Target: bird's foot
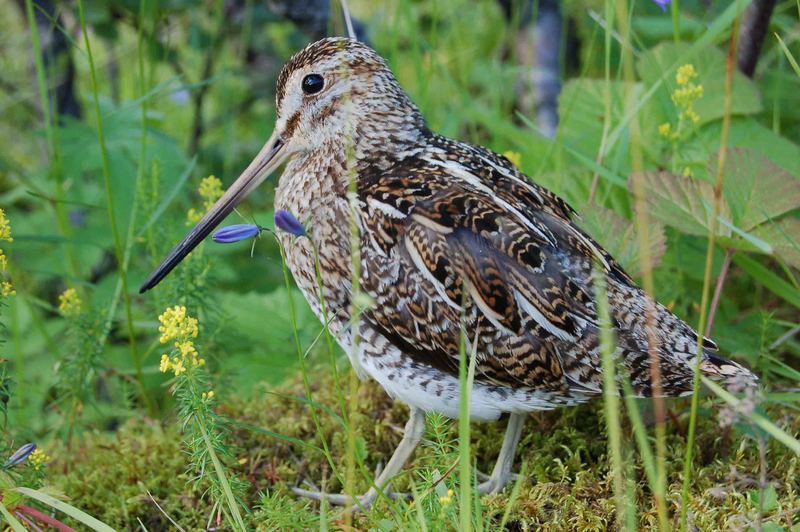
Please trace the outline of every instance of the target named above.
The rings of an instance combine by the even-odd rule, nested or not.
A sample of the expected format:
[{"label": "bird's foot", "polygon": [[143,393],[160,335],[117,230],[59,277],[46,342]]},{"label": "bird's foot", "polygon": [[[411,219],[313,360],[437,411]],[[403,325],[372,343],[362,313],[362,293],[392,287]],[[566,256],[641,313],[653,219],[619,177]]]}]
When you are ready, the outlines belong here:
[{"label": "bird's foot", "polygon": [[[372,488],[362,495],[354,498],[349,495],[343,494],[332,494],[314,490],[307,490],[295,487],[291,489],[295,495],[318,501],[325,501],[333,505],[342,506],[352,505],[351,512],[356,512],[369,509],[375,502],[379,494],[375,488]],[[387,491],[383,494],[391,499],[410,499],[412,494]]]},{"label": "bird's foot", "polygon": [[519,478],[518,474],[511,473],[488,476],[482,473],[478,472],[478,478],[484,477],[482,478],[486,479],[477,486],[479,494],[483,495],[490,494],[500,493],[511,480],[515,481]]},{"label": "bird's foot", "polygon": [[[483,482],[487,481],[491,478],[490,475],[489,475],[478,470],[476,473],[477,479]],[[510,473],[508,480],[510,481],[514,481],[514,482],[519,478],[519,474],[515,473]]]}]

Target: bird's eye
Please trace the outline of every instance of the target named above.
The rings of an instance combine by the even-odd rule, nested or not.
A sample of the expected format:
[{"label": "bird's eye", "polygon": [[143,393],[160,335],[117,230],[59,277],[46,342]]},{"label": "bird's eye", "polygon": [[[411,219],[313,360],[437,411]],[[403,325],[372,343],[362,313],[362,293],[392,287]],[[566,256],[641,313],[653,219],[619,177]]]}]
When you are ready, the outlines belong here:
[{"label": "bird's eye", "polygon": [[322,76],[318,74],[308,74],[302,81],[302,88],[303,92],[307,95],[312,95],[317,93],[321,91],[324,85],[324,80]]}]

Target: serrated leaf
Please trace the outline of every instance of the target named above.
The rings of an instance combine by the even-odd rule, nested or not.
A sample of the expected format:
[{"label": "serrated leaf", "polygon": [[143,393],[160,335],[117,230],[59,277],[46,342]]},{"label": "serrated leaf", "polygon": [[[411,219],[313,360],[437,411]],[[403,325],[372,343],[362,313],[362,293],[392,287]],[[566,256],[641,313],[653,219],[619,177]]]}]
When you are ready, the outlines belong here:
[{"label": "serrated leaf", "polygon": [[[649,215],[665,224],[685,233],[701,236],[707,236],[713,214],[714,194],[710,184],[686,177],[674,175],[664,171],[658,172],[653,171],[640,173],[644,185]],[[730,220],[730,211],[723,197],[720,204],[720,216]],[[718,236],[730,236],[731,230],[718,222],[716,231]],[[633,190],[633,174],[629,181],[629,189]]]},{"label": "serrated leaf", "polygon": [[[606,208],[594,205],[587,205],[581,212],[581,217],[578,223],[585,230],[596,240],[633,276],[639,276],[641,272],[639,239],[634,221],[625,218]],[[651,262],[652,267],[657,266],[666,250],[666,239],[663,226],[660,222],[651,220],[648,226],[648,234]]]},{"label": "serrated leaf", "polygon": [[749,495],[750,500],[754,506],[758,506],[761,502],[761,509],[765,512],[769,512],[775,509],[778,504],[778,497],[777,492],[774,486],[770,485],[761,490],[752,490]]},{"label": "serrated leaf", "polygon": [[773,223],[763,224],[753,231],[753,235],[767,242],[772,246],[774,255],[795,268],[800,268],[800,219],[792,217],[788,217]]},{"label": "serrated leaf", "polygon": [[[758,152],[745,148],[728,149],[724,172],[723,194],[730,208],[733,222],[741,229],[748,231],[767,221],[778,217],[793,209],[800,207],[800,181]],[[716,175],[717,158],[711,157],[709,163],[709,175]]]}]

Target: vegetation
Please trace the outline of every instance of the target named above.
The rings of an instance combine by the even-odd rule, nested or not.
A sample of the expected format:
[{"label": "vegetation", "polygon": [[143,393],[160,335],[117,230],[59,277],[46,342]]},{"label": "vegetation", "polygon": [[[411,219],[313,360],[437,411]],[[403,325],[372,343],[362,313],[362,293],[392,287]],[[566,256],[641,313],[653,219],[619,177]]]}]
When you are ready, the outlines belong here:
[{"label": "vegetation", "polygon": [[[269,137],[274,117],[274,82],[281,64],[312,38],[259,2],[64,2],[52,13],[29,1],[1,4],[4,67],[0,87],[0,320],[3,324],[0,351],[0,514],[11,529],[33,524],[97,529],[312,529],[495,529],[799,529],[800,287],[800,2],[778,1],[753,79],[736,70],[737,38],[746,2],[673,1],[664,13],[656,2],[565,1],[565,30],[558,132],[554,140],[542,135],[515,105],[530,67],[516,52],[521,29],[493,2],[391,0],[381,3],[352,0],[351,7],[435,131],[504,152],[526,173],[570,202],[581,216],[580,223],[661,301],[719,342],[722,353],[751,367],[760,377],[759,392],[705,387],[704,393],[665,402],[607,394],[590,405],[531,415],[516,460],[517,482],[501,494],[479,498],[472,489],[479,471],[489,471],[499,450],[504,423],[466,425],[430,414],[423,444],[392,488],[412,494],[410,501],[382,499],[359,513],[295,498],[290,487],[312,484],[328,492],[363,493],[398,442],[408,412],[373,383],[357,383],[348,363],[287,277],[273,223],[273,178],[227,223],[254,223],[264,228],[252,241],[228,245],[203,243],[156,290],[138,296],[137,286]],[[74,107],[62,96],[67,63],[74,67]],[[339,4],[333,2],[330,32],[345,34]],[[612,335],[604,336],[605,370],[614,371]],[[53,36],[66,40],[67,55],[52,53]]]}]

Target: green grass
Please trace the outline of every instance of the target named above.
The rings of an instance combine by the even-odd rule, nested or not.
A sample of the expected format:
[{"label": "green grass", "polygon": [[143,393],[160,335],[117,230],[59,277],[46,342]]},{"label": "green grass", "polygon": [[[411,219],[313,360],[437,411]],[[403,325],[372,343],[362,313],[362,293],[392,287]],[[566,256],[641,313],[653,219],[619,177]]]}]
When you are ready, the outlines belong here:
[{"label": "green grass", "polygon": [[[0,463],[25,441],[37,442],[54,458],[44,469],[27,463],[0,473],[3,518],[13,527],[21,488],[32,489],[23,502],[44,512],[54,505],[38,493],[70,497],[65,523],[75,508],[115,528],[161,530],[173,520],[187,530],[216,525],[239,529],[336,528],[346,524],[378,530],[438,529],[728,529],[795,530],[800,524],[797,490],[800,342],[797,338],[800,254],[800,130],[800,7],[795,0],[779,1],[754,81],[741,76],[725,58],[745,3],[673,2],[667,14],[650,2],[570,2],[562,8],[582,46],[565,67],[558,136],[547,140],[514,107],[519,65],[515,31],[494,1],[352,1],[354,14],[369,25],[372,40],[437,132],[520,155],[522,170],[569,201],[582,216],[580,223],[660,300],[702,330],[710,320],[723,354],[750,365],[761,376],[762,394],[739,398],[710,384],[710,394],[653,402],[612,394],[615,381],[630,387],[613,358],[613,335],[603,334],[604,396],[590,405],[531,415],[514,466],[523,476],[500,495],[477,497],[476,470],[490,472],[501,445],[504,424],[469,424],[466,399],[458,421],[429,414],[423,443],[392,488],[414,494],[412,502],[385,498],[357,514],[296,499],[289,490],[307,480],[328,491],[361,494],[373,485],[375,468],[392,454],[408,414],[373,383],[359,383],[343,354],[292,285],[278,244],[265,234],[254,243],[198,248],[158,289],[140,297],[134,289],[187,229],[187,209],[202,209],[199,180],[214,173],[227,184],[260,148],[274,123],[273,91],[279,65],[309,39],[257,2],[247,2],[238,18],[220,1],[190,7],[148,0],[132,6],[82,2],[62,5],[55,32],[66,32],[84,116],[69,119],[54,104],[55,62],[42,54],[45,27],[35,25],[36,3],[0,7],[9,28],[0,38],[6,59],[0,95],[0,200],[15,240],[0,242],[9,264],[0,281],[11,281],[17,295],[0,298],[3,343],[0,347],[0,392],[4,396]],[[195,345],[208,364],[197,375],[172,378],[159,370],[158,315],[172,305],[185,305],[201,326]],[[659,135],[659,125],[684,123],[672,98],[679,66],[693,64],[705,94],[693,104],[701,120],[674,139]],[[272,226],[274,178],[230,219]],[[474,371],[469,330],[461,349],[461,387],[468,391]],[[73,286],[83,302],[75,313],[60,312],[58,295]],[[358,254],[354,254],[354,290],[358,292]]]},{"label": "green grass", "polygon": [[[504,517],[512,529],[527,528],[604,530],[616,522],[613,480],[605,438],[606,422],[601,401],[590,405],[533,415],[521,440],[518,463],[525,463],[528,475],[520,481],[516,498],[511,491],[483,498],[481,521],[485,529],[494,529]],[[213,502],[200,499],[203,487],[186,489],[186,456],[181,452],[180,435],[173,426],[132,419],[115,433],[89,433],[74,453],[76,459],[68,475],[57,475],[55,485],[73,497],[71,503],[117,528],[131,523],[136,515],[151,531],[166,527],[166,517],[149,501],[148,490],[169,515],[189,529],[206,522]],[[276,511],[273,516],[257,510],[247,523],[269,529],[268,523],[306,523],[313,528],[320,527],[319,506],[294,498],[287,489],[310,474],[318,481],[327,461],[322,450],[300,446],[287,438],[310,442],[319,436],[304,404],[286,398],[305,393],[301,377],[280,388],[281,395],[262,395],[248,400],[232,399],[220,408],[230,418],[274,431],[275,438],[241,428],[235,430],[229,443],[239,450],[232,470],[250,481],[245,502],[253,510],[261,504]],[[721,407],[709,397],[702,399],[697,435],[697,458],[690,488],[690,516],[699,530],[725,530],[756,521],[759,457],[757,441],[742,438],[734,427],[720,428],[715,416]],[[457,498],[445,506],[439,500],[449,486],[458,486],[458,474],[451,474],[444,480],[445,490],[428,489],[436,475],[443,475],[458,459],[458,423],[428,418],[428,430],[408,471],[395,482],[394,489],[427,493],[412,507],[379,500],[375,510],[354,517],[357,527],[386,526],[385,520],[395,523],[394,529],[419,528],[416,508],[420,507],[428,530],[459,527]],[[373,464],[387,457],[398,442],[408,409],[391,402],[376,384],[361,385],[358,396],[361,413],[356,416],[355,430],[363,437],[367,463]],[[798,499],[795,476],[800,460],[773,439],[767,445],[768,479],[778,498],[766,508],[762,519],[790,529]],[[635,521],[641,529],[658,526],[658,517],[648,484],[644,463],[634,453],[626,467],[638,511]],[[680,500],[685,436],[669,423],[666,431],[667,499],[673,512]],[[474,424],[471,451],[480,470],[489,471],[500,445],[504,424]],[[327,412],[320,415],[323,436],[330,439],[335,462],[343,463],[347,443],[339,420]],[[320,370],[311,375],[313,396],[323,404],[336,404],[330,373]],[[791,408],[770,407],[767,414],[791,434],[800,430],[797,417]],[[667,406],[678,414],[681,428],[687,421],[688,399],[669,401]],[[327,527],[334,528],[341,517],[340,510],[327,509]],[[335,492],[344,486],[329,474],[327,488]],[[632,423],[621,420],[622,435],[633,432]],[[364,491],[369,487],[368,481],[359,478],[354,489]],[[57,445],[50,454],[62,456]],[[61,458],[51,468],[60,469]]]}]

